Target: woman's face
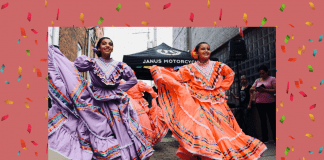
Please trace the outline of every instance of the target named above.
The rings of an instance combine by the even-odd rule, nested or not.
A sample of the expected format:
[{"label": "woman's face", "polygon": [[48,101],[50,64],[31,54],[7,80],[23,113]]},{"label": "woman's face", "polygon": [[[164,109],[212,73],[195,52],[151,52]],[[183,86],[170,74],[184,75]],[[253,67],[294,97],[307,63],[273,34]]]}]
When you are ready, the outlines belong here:
[{"label": "woman's face", "polygon": [[266,79],[268,76],[268,72],[263,71],[265,70],[260,70],[259,72],[260,76],[262,79]]},{"label": "woman's face", "polygon": [[241,84],[246,84],[247,82],[247,81],[246,77],[241,77]]},{"label": "woman's face", "polygon": [[198,50],[198,56],[200,61],[205,61],[209,59],[211,54],[210,50],[210,46],[207,44],[201,44]]},{"label": "woman's face", "polygon": [[113,50],[113,44],[111,40],[109,39],[103,39],[101,42],[99,47],[98,50],[99,51],[101,52],[103,58],[106,57],[110,57],[110,55]]}]

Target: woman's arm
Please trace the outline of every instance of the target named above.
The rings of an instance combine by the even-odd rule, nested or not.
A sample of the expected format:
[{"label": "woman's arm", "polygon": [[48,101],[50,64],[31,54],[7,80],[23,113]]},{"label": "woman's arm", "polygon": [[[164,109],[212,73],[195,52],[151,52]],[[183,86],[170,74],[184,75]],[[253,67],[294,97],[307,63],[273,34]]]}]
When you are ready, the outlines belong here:
[{"label": "woman's arm", "polygon": [[229,66],[225,65],[222,67],[221,74],[221,75],[225,76],[224,80],[221,83],[220,87],[224,90],[228,90],[233,82],[234,80],[235,74],[234,72]]},{"label": "woman's arm", "polygon": [[127,82],[124,83],[119,85],[117,88],[122,90],[122,91],[126,92],[135,85],[137,84],[137,79],[134,73],[130,67],[125,64],[124,64],[125,66],[123,67],[122,78],[123,79]]},{"label": "woman's arm", "polygon": [[154,91],[152,87],[141,81],[138,82],[141,83],[139,86],[141,92],[145,92],[150,93],[150,95],[154,98],[158,97],[157,96],[157,93]]}]

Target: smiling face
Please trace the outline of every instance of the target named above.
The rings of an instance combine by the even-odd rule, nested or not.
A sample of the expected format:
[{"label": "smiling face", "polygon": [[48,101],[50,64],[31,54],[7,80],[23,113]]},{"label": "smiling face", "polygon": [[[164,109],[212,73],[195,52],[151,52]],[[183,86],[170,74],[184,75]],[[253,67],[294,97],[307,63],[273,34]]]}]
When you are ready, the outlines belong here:
[{"label": "smiling face", "polygon": [[197,54],[198,52],[198,57],[200,62],[207,62],[205,61],[209,60],[211,54],[210,50],[210,46],[208,44],[202,43],[204,44],[201,44],[199,48]]},{"label": "smiling face", "polygon": [[111,40],[109,39],[103,39],[101,42],[99,48],[98,46],[98,51],[102,52],[101,53],[102,58],[107,59],[111,58],[110,57],[110,55],[113,50],[113,44]]}]

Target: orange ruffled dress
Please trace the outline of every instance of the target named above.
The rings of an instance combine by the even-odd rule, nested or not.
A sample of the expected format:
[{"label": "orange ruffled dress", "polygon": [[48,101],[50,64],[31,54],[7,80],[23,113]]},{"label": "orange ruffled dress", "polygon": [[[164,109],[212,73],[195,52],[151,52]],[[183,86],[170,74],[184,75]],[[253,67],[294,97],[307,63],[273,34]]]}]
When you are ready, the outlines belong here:
[{"label": "orange ruffled dress", "polygon": [[[152,87],[148,86],[145,82],[141,81],[138,81],[138,83],[126,92],[131,97],[130,100],[132,106],[133,106],[137,113],[139,118],[139,122],[141,126],[141,130],[142,130],[147,140],[153,145],[154,145],[161,141],[162,137],[163,139],[167,133],[168,129],[168,127],[164,121],[163,120],[163,116],[162,109],[158,106],[155,98],[157,97],[157,93],[155,92],[154,91]],[[152,107],[150,108],[148,107],[149,105],[147,101],[143,98],[143,92],[147,92],[150,93],[153,98],[152,103]]]},{"label": "orange ruffled dress", "polygon": [[171,72],[161,67],[153,66],[150,71],[157,86],[159,91],[159,101],[163,111],[164,119],[175,137],[177,138],[180,144],[176,155],[182,159],[194,159],[198,156],[203,159],[236,160],[246,159],[251,160],[260,158],[262,154],[267,148],[261,141],[253,137],[244,134],[235,119],[227,104],[227,97],[224,91],[229,89],[234,79],[234,73],[232,69],[223,63],[216,61],[210,61],[204,66],[198,62],[181,67],[178,72]]}]

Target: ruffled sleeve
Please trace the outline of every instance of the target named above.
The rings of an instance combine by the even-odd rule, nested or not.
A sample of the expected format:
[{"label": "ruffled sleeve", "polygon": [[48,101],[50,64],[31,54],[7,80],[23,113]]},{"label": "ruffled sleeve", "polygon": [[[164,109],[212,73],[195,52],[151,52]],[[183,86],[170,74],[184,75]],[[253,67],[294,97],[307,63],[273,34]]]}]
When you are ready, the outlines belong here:
[{"label": "ruffled sleeve", "polygon": [[178,70],[180,71],[178,71],[181,78],[182,82],[186,82],[190,81],[193,77],[190,73],[190,71],[184,67],[187,67],[185,66],[182,67]]},{"label": "ruffled sleeve", "polygon": [[126,82],[127,83],[120,84],[118,87],[118,89],[120,89],[124,91],[125,92],[127,91],[135,85],[137,84],[137,79],[133,71],[132,70],[127,64],[123,63],[122,66],[123,71],[121,72],[122,76],[121,74],[122,80],[123,78]]},{"label": "ruffled sleeve", "polygon": [[93,68],[93,63],[90,58],[84,55],[81,56],[75,59],[77,60],[74,61],[74,65],[80,72],[84,72],[88,71],[93,70],[94,66]]},{"label": "ruffled sleeve", "polygon": [[152,87],[148,85],[144,82],[142,81],[137,82],[139,83],[139,88],[141,92],[146,92],[150,93],[153,98],[157,97],[157,93],[154,91]]},{"label": "ruffled sleeve", "polygon": [[227,65],[224,64],[221,69],[221,75],[225,76],[224,80],[221,83],[220,87],[224,90],[229,90],[230,87],[234,80],[235,74],[233,70]]}]

